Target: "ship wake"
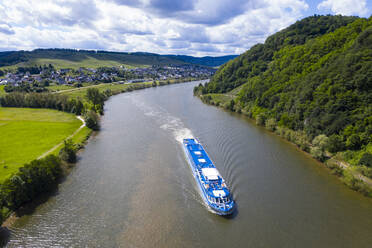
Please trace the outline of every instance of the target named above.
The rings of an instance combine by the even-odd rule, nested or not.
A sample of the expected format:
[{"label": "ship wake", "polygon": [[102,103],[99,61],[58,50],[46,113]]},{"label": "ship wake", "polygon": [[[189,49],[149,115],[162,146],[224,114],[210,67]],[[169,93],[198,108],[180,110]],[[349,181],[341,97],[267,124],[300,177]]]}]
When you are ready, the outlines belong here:
[{"label": "ship wake", "polygon": [[140,101],[139,99],[133,99],[134,104],[144,112],[144,114],[152,119],[158,124],[161,129],[171,132],[176,141],[182,144],[184,138],[195,138],[191,130],[186,127],[180,118],[174,116],[167,111],[163,108],[159,106],[151,106],[147,105],[144,101]]}]

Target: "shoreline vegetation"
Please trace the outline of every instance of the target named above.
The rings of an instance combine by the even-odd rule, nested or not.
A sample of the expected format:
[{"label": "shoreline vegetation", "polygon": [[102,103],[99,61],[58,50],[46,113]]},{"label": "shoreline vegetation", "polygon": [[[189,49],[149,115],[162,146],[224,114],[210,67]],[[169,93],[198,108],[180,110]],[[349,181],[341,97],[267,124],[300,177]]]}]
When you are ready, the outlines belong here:
[{"label": "shoreline vegetation", "polygon": [[264,127],[298,146],[302,150],[323,163],[350,188],[372,198],[372,58],[372,17],[366,18],[339,16],[321,16],[315,15],[300,20],[288,27],[268,37],[263,44],[256,44],[243,54],[221,66],[208,83],[194,87],[194,94],[199,96],[206,103],[216,105],[244,115],[255,120],[256,124]]},{"label": "shoreline vegetation", "polygon": [[35,159],[23,165],[14,173],[0,183],[0,222],[3,227],[9,227],[17,217],[17,212],[21,209],[34,204],[40,196],[47,195],[51,192],[56,191],[60,182],[68,175],[77,159],[77,153],[83,149],[89,138],[95,131],[99,131],[100,127],[99,120],[104,113],[103,109],[104,103],[109,97],[118,94],[147,88],[194,81],[204,79],[192,78],[182,78],[184,79],[127,84],[119,84],[113,83],[99,84],[94,87],[83,87],[70,90],[63,90],[50,93],[21,93],[17,92],[6,94],[0,97],[0,106],[10,109],[26,108],[39,109],[53,109],[64,112],[72,113],[78,117],[83,116],[83,124],[69,136],[64,140],[63,144],[58,144],[54,147]]},{"label": "shoreline vegetation", "polygon": [[[351,189],[360,193],[367,197],[372,198],[372,189],[371,168],[358,166],[357,164],[352,164],[345,160],[345,156],[356,157],[348,154],[350,151],[330,153],[331,142],[330,138],[324,135],[318,135],[312,140],[309,139],[304,131],[296,131],[286,127],[278,125],[275,119],[266,119],[260,114],[253,115],[253,113],[240,108],[236,103],[236,97],[233,91],[226,94],[198,94],[198,88],[200,85],[194,89],[194,94],[200,98],[203,103],[221,108],[227,111],[236,113],[249,118],[254,121],[256,125],[261,126],[289,142],[305,153],[323,164],[331,173],[336,176],[347,186]],[[363,154],[370,152],[372,153],[372,145],[370,144],[363,149],[368,152],[363,153],[363,150],[357,151],[360,160],[353,160],[357,162],[363,159]]]}]

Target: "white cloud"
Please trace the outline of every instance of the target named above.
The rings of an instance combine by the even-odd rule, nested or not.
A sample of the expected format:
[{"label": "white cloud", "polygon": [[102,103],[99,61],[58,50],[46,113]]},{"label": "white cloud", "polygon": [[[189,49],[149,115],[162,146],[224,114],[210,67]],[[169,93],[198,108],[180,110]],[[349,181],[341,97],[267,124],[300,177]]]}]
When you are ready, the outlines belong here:
[{"label": "white cloud", "polygon": [[318,4],[317,8],[320,10],[330,10],[336,14],[349,15],[359,15],[363,16],[367,14],[368,10],[366,6],[366,0],[326,0]]},{"label": "white cloud", "polygon": [[[168,54],[186,54],[199,56],[208,55],[221,55],[242,53],[257,42],[263,42],[267,36],[293,23],[300,18],[308,6],[304,0],[261,0],[242,1],[238,7],[229,0],[186,0],[181,4],[176,4],[174,0],[58,0],[26,0],[22,1],[8,0],[1,0],[0,5],[0,20],[7,20],[6,24],[0,22],[0,50],[26,50],[52,47],[63,48],[96,49],[134,52],[141,51]],[[174,13],[167,13],[170,9],[174,9]]]},{"label": "white cloud", "polygon": [[0,33],[4,33],[5,34],[10,35],[14,34],[14,31],[10,25],[6,23],[0,23]]}]

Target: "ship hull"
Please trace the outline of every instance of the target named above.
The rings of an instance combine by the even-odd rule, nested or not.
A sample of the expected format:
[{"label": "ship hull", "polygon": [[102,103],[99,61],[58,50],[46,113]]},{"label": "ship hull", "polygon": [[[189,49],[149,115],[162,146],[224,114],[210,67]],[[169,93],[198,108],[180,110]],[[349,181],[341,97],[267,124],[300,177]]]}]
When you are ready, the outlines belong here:
[{"label": "ship hull", "polygon": [[[233,213],[235,209],[235,204],[233,200],[230,207],[226,208],[226,205],[222,208],[213,203],[208,200],[208,193],[203,185],[202,178],[201,180],[200,173],[199,175],[197,170],[201,168],[195,163],[190,151],[184,143],[183,147],[184,153],[195,180],[198,187],[199,192],[204,202],[213,213],[220,215],[229,215]],[[203,147],[203,151],[206,153],[204,149]]]}]

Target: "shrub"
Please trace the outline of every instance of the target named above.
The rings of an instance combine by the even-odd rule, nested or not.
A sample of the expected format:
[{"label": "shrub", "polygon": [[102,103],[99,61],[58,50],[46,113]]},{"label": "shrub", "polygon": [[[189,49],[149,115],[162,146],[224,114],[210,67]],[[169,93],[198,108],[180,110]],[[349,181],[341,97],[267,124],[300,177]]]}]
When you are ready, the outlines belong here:
[{"label": "shrub", "polygon": [[235,111],[234,110],[235,103],[233,99],[231,99],[231,100],[227,105],[227,109],[231,111]]},{"label": "shrub", "polygon": [[92,129],[96,131],[100,129],[99,121],[99,117],[97,113],[94,111],[91,110],[87,112],[84,117],[86,124],[87,127]]},{"label": "shrub", "polygon": [[319,161],[323,161],[324,159],[324,157],[322,149],[319,147],[315,146],[310,149],[310,153],[312,156],[313,157],[319,160]]},{"label": "shrub", "polygon": [[265,119],[266,119],[264,115],[262,114],[258,114],[256,117],[256,124],[261,126],[265,125]]},{"label": "shrub", "polygon": [[309,148],[307,140],[304,136],[300,136],[297,141],[297,145],[304,151],[308,152]]},{"label": "shrub", "polygon": [[367,167],[363,166],[360,167],[360,172],[365,176],[372,179],[372,168]]},{"label": "shrub", "polygon": [[323,151],[324,151],[328,143],[328,137],[326,135],[322,134],[317,136],[313,139],[312,143],[313,145],[318,147]]},{"label": "shrub", "polygon": [[332,161],[328,161],[325,163],[328,168],[333,172],[331,173],[339,177],[343,176],[343,170],[336,162]]},{"label": "shrub", "polygon": [[76,148],[74,144],[71,139],[69,139],[64,141],[64,147],[60,150],[59,155],[59,156],[62,160],[67,162],[70,163],[75,163],[76,161]]},{"label": "shrub", "polygon": [[276,127],[277,124],[275,119],[273,118],[269,118],[271,119],[266,120],[265,125],[266,128],[271,131],[275,131]]}]

